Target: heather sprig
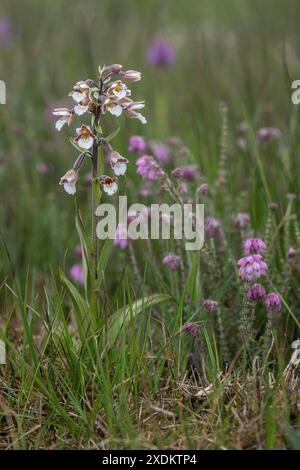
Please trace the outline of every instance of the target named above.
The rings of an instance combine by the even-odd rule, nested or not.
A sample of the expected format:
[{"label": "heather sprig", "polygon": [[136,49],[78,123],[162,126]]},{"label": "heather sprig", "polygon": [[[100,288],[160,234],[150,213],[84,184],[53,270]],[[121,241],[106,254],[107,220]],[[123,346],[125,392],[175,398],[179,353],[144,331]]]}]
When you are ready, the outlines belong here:
[{"label": "heather sprig", "polygon": [[244,297],[240,328],[241,333],[245,346],[254,339],[253,325],[255,318],[255,305],[260,301],[264,303],[267,319],[265,331],[263,352],[265,353],[269,343],[269,340],[272,335],[273,318],[274,312],[279,312],[281,308],[281,299],[279,295],[273,292],[267,294],[264,286],[254,281],[267,276],[269,268],[263,257],[265,254],[267,247],[266,243],[262,239],[256,238],[244,240],[244,257],[237,262],[239,277],[245,282],[244,287]]}]

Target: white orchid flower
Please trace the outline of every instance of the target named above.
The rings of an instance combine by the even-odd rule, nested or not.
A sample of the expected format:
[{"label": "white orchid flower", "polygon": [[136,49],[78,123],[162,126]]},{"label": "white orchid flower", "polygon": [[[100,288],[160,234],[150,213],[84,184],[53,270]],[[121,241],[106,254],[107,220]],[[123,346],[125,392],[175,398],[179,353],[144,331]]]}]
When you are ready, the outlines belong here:
[{"label": "white orchid flower", "polygon": [[92,132],[90,127],[85,125],[80,126],[82,127],[76,129],[76,133],[77,135],[74,140],[78,143],[79,147],[83,149],[90,149],[93,145],[95,135]]},{"label": "white orchid flower", "polygon": [[99,181],[102,186],[104,192],[108,194],[108,195],[112,195],[116,193],[118,189],[117,180],[115,177],[112,177],[104,175],[100,177]]},{"label": "white orchid flower", "polygon": [[63,186],[65,191],[69,194],[74,195],[76,192],[76,184],[78,180],[78,174],[76,170],[72,168],[73,169],[68,170],[65,175],[61,178],[59,184]]},{"label": "white orchid flower", "polygon": [[127,165],[129,162],[126,158],[122,157],[117,151],[112,151],[109,159],[112,170],[113,168],[114,173],[116,176],[125,175],[127,169]]},{"label": "white orchid flower", "polygon": [[65,124],[69,124],[67,125],[70,126],[72,120],[73,114],[74,113],[70,110],[66,108],[58,108],[53,110],[53,115],[57,116],[61,116],[56,122],[55,127],[59,132]]}]

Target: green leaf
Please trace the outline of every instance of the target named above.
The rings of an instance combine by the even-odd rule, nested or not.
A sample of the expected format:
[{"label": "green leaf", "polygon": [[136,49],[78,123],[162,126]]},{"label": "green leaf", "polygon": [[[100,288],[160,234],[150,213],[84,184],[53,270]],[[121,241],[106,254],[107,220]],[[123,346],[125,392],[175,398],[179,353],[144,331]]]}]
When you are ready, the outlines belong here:
[{"label": "green leaf", "polygon": [[96,132],[102,134],[103,130],[102,132],[102,128],[100,124],[98,123],[95,127]]},{"label": "green leaf", "polygon": [[111,252],[113,245],[113,240],[108,238],[107,238],[104,243],[99,257],[98,264],[98,268],[99,282],[98,289],[99,289],[101,285],[104,278],[104,275],[105,271]]},{"label": "green leaf", "polygon": [[89,253],[85,239],[85,235],[82,229],[78,216],[76,218],[76,228],[79,236],[82,255],[82,261],[84,270],[85,278],[84,284],[85,288],[85,292],[87,296],[89,284],[90,261],[89,257]]},{"label": "green leaf", "polygon": [[120,130],[120,127],[118,128],[107,136],[107,137],[104,138],[104,140],[108,141],[108,142],[114,139],[118,134]]},{"label": "green leaf", "polygon": [[170,296],[163,294],[155,294],[139,299],[131,304],[125,306],[113,313],[109,322],[108,327],[106,347],[102,354],[103,354],[112,347],[117,339],[119,334],[124,326],[125,326],[139,314],[145,310],[145,309],[169,300],[170,300]]},{"label": "green leaf", "polygon": [[90,324],[92,320],[91,311],[89,305],[78,291],[74,285],[70,282],[63,271],[59,269],[59,278],[61,282],[67,290],[71,298],[74,309],[75,317],[76,322],[80,338],[84,342],[86,338],[86,334],[88,330]]},{"label": "green leaf", "polygon": [[198,274],[199,264],[199,253],[200,252],[197,251],[189,253],[189,259],[190,269],[188,274],[187,285],[187,290],[190,297],[190,303],[193,304],[197,293],[199,293],[200,289],[199,278]]},{"label": "green leaf", "polygon": [[72,137],[69,137],[70,144],[71,143],[74,147],[74,149],[75,147],[77,151],[78,150],[81,154],[83,151],[83,149],[78,146]]},{"label": "green leaf", "polygon": [[106,66],[104,64],[103,66],[99,65],[98,68],[99,76],[101,76]]}]

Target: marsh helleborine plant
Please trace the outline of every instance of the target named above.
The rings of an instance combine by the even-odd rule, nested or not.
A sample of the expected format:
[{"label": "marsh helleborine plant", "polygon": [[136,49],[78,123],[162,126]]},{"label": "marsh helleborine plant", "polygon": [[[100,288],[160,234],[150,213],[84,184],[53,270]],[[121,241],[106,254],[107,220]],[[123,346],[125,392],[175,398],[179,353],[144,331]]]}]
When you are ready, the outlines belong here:
[{"label": "marsh helleborine plant", "polygon": [[[66,123],[69,127],[75,116],[89,115],[91,119],[89,124],[82,124],[76,128],[75,135],[70,141],[80,153],[73,166],[61,179],[59,184],[63,186],[66,192],[71,195],[75,194],[79,171],[86,156],[90,159],[92,167],[92,222],[91,245],[91,292],[90,301],[93,314],[97,315],[98,294],[97,289],[97,264],[98,252],[96,230],[96,220],[95,211],[101,200],[102,190],[109,195],[113,195],[118,189],[118,177],[124,175],[129,161],[112,148],[108,138],[103,137],[100,123],[102,116],[108,113],[118,117],[123,113],[130,118],[138,118],[144,125],[147,121],[144,116],[140,113],[140,109],[144,107],[144,101],[134,102],[131,98],[131,92],[126,83],[134,82],[141,79],[141,73],[133,70],[123,71],[122,65],[114,64],[109,66],[99,67],[99,76],[98,83],[90,79],[76,83],[69,95],[73,98],[75,104],[72,109],[62,108],[55,109],[53,114],[59,117],[55,126],[59,132]],[[109,163],[113,176],[103,174],[104,158],[104,151],[108,158]]]}]

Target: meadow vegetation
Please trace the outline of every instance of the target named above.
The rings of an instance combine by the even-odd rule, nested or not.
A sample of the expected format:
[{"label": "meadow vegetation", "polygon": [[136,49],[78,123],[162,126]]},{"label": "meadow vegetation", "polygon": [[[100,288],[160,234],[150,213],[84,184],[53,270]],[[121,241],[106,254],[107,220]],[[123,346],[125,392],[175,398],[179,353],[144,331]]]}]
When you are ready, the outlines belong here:
[{"label": "meadow vegetation", "polygon": [[[295,0],[169,0],[161,1],[117,0],[2,0],[0,16],[0,79],[6,83],[7,103],[0,106],[0,338],[6,345],[6,364],[0,365],[0,449],[300,449],[299,415],[300,295],[300,222],[299,107],[291,102],[291,82],[299,78],[299,2]],[[53,110],[72,106],[72,97],[67,96],[77,81],[97,78],[98,65],[123,64],[123,70],[133,69],[142,72],[142,80],[130,85],[136,101],[145,100],[146,124],[123,115],[116,117],[107,112],[98,135],[113,137],[109,144],[128,162],[126,175],[118,178],[118,193],[111,195],[103,190],[102,201],[117,203],[117,195],[127,195],[129,203],[200,202],[205,205],[205,245],[200,251],[185,251],[183,242],[175,240],[120,240],[99,242],[98,266],[93,268],[88,238],[92,228],[91,212],[93,177],[88,159],[83,160],[74,196],[66,193],[62,177],[78,158],[78,150],[68,142],[75,132],[66,125],[57,133]],[[85,115],[75,122],[90,124]]]}]

